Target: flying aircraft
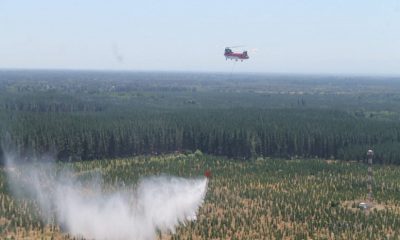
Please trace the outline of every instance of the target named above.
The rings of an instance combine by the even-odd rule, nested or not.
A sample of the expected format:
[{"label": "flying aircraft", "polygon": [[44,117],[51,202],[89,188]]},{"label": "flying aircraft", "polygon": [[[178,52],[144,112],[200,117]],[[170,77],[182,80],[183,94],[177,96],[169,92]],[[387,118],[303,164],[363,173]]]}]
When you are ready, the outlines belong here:
[{"label": "flying aircraft", "polygon": [[[236,48],[234,47],[227,47],[226,46],[224,55],[227,61],[229,59],[237,61],[240,60],[243,62],[243,60],[245,60],[249,59],[249,57],[247,51],[243,51],[242,53],[236,52],[236,53],[231,50],[232,48]],[[240,46],[235,46],[238,47]]]}]

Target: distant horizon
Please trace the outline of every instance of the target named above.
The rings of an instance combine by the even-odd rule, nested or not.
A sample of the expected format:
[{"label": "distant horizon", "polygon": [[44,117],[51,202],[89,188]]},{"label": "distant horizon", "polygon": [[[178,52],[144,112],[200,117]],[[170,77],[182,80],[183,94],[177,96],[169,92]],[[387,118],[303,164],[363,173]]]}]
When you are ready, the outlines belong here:
[{"label": "distant horizon", "polygon": [[64,71],[67,72],[90,72],[97,73],[95,72],[118,73],[175,73],[210,74],[233,75],[269,75],[292,76],[314,76],[337,77],[372,77],[395,78],[400,78],[400,74],[376,74],[354,73],[324,73],[308,72],[310,73],[302,72],[266,72],[256,71],[252,72],[248,71],[235,71],[234,73],[219,71],[205,71],[183,70],[140,70],[118,69],[98,69],[94,68],[90,69],[78,68],[72,69],[74,68],[0,68],[0,72],[11,71],[27,71],[37,72],[42,71],[53,72],[51,71],[58,72]]}]

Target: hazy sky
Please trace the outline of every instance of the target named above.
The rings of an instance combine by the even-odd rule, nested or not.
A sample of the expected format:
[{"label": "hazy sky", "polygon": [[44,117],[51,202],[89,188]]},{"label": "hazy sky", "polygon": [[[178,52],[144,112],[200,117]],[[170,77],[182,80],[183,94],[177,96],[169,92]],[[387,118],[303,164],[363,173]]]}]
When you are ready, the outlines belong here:
[{"label": "hazy sky", "polygon": [[[85,69],[144,70],[209,71],[230,72],[233,67],[235,71],[254,72],[306,73],[360,74],[400,74],[400,0],[263,0],[228,0],[158,0],[127,1],[75,0],[0,0],[0,68],[52,68]],[[242,63],[227,62],[223,56],[224,46],[245,45],[248,50],[259,49],[255,52],[250,52],[250,60]]]}]

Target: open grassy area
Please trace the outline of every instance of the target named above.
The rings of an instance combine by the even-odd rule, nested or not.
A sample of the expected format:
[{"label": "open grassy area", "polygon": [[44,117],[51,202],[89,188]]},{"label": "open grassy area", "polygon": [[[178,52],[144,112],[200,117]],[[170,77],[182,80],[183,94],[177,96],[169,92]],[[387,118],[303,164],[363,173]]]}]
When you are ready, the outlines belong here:
[{"label": "open grassy area", "polygon": [[[357,163],[304,159],[300,160],[260,159],[249,162],[245,162],[217,157],[191,154],[185,155],[148,156],[102,161],[77,162],[72,164],[60,163],[56,167],[71,167],[82,182],[88,181],[87,175],[93,172],[100,173],[104,181],[103,191],[111,192],[123,183],[127,186],[134,186],[140,177],[164,174],[188,177],[202,176],[206,169],[211,169],[213,176],[209,183],[205,202],[199,212],[197,221],[189,223],[178,228],[176,234],[160,234],[161,239],[373,239],[398,239],[400,235],[400,166],[374,166],[375,183],[374,190],[376,208],[368,212],[356,208],[360,200],[366,199],[367,166]],[[70,235],[61,232],[58,226],[49,225],[39,220],[40,211],[35,203],[28,199],[17,199],[9,193],[5,172],[13,171],[18,173],[18,169],[3,168],[0,177],[0,239],[52,239],[71,239]]]}]

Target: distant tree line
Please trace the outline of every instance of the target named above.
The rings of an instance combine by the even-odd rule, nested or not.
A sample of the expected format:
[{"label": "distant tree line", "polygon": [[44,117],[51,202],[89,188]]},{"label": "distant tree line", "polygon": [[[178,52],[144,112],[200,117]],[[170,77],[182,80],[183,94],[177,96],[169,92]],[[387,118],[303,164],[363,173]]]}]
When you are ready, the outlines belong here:
[{"label": "distant tree line", "polygon": [[11,153],[24,160],[49,155],[62,161],[70,161],[109,158],[145,154],[159,154],[177,151],[194,151],[198,149],[205,153],[243,159],[265,156],[286,158],[307,157],[332,158],[346,160],[364,160],[367,148],[375,149],[375,162],[400,164],[400,113],[399,82],[397,78],[377,79],[361,77],[349,79],[345,78],[313,76],[289,76],[239,75],[229,76],[222,74],[100,72],[73,71],[0,71],[0,162],[4,162],[4,154]]},{"label": "distant tree line", "polygon": [[260,156],[282,157],[286,158],[307,157],[330,158],[346,160],[364,160],[367,148],[374,148],[376,154],[375,161],[381,163],[400,164],[400,123],[395,121],[385,121],[357,117],[342,111],[317,109],[266,109],[245,108],[217,109],[149,109],[135,109],[113,110],[94,112],[30,112],[10,111],[2,115],[0,156],[5,152],[10,151],[24,159],[24,157],[40,156],[49,154],[62,161],[71,161],[120,157],[144,154],[159,154],[177,151],[194,151],[198,149],[206,153],[244,159],[248,159]]}]

